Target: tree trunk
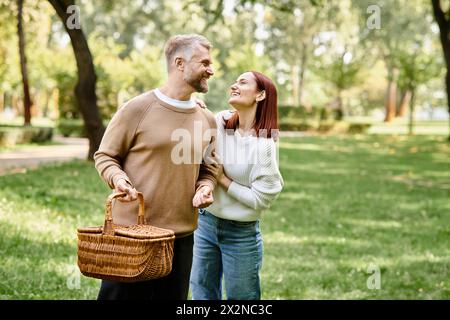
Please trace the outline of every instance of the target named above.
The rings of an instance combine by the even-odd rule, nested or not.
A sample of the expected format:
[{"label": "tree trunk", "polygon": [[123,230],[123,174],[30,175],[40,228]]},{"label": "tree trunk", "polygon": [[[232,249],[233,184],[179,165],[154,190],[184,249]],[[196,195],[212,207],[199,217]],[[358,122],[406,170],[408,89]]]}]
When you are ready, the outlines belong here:
[{"label": "tree trunk", "polygon": [[447,95],[447,100],[449,116],[449,135],[448,139],[450,142],[450,24],[449,12],[444,12],[441,6],[440,0],[431,0],[433,8],[435,19],[438,24],[440,31],[440,38],[447,70],[445,79]]},{"label": "tree trunk", "polygon": [[49,100],[50,100],[49,96],[49,92],[48,90],[44,90],[43,92],[44,98],[43,97],[43,102],[42,107],[43,105],[42,113],[42,115],[44,118],[48,118],[49,114],[48,109],[49,111]]},{"label": "tree trunk", "polygon": [[389,66],[388,75],[388,85],[386,93],[385,104],[385,112],[386,110],[384,122],[390,122],[395,118],[396,110],[396,102],[397,86],[394,77],[394,71],[393,67]]},{"label": "tree trunk", "polygon": [[299,66],[297,65],[293,65],[291,71],[292,91],[292,104],[297,107],[300,106],[300,102],[298,101],[299,93],[298,94],[299,86]]},{"label": "tree trunk", "polygon": [[[448,141],[450,141],[450,61],[448,61],[447,64],[446,82],[446,86],[448,101],[449,123],[449,132]],[[450,49],[450,44],[448,49],[449,51]]]},{"label": "tree trunk", "polygon": [[415,102],[415,89],[410,89],[411,93],[411,97],[409,106],[410,106],[409,120],[408,129],[408,133],[409,135],[413,135],[414,118]]},{"label": "tree trunk", "polygon": [[5,101],[5,95],[3,91],[0,91],[0,114],[3,113],[4,109]]},{"label": "tree trunk", "polygon": [[16,94],[17,93],[12,93],[11,98],[11,107],[15,115],[21,115],[21,112],[18,101],[19,99]]},{"label": "tree trunk", "polygon": [[300,62],[299,76],[298,85],[298,101],[300,106],[304,105],[303,104],[303,95],[305,79],[305,73],[307,58],[307,45],[303,42],[302,49],[302,50]]},{"label": "tree trunk", "polygon": [[84,120],[85,128],[89,141],[89,146],[88,159],[92,160],[95,152],[99,146],[105,129],[103,125],[97,105],[96,88],[96,76],[91,53],[89,49],[87,41],[81,29],[82,28],[69,28],[67,22],[71,16],[67,12],[69,6],[74,5],[74,0],[48,0],[51,4],[60,18],[70,38],[77,65],[78,75],[78,80],[75,89],[75,94],[78,106]]},{"label": "tree trunk", "polygon": [[344,115],[342,93],[340,89],[338,92],[337,101],[337,105],[335,117],[335,120],[341,121],[342,120]]},{"label": "tree trunk", "polygon": [[27,126],[31,125],[31,108],[32,104],[30,96],[29,87],[27,68],[27,61],[25,51],[25,37],[23,27],[23,0],[17,0],[18,13],[17,18],[17,25],[19,44],[20,65],[22,78],[22,82],[24,95],[24,125]]},{"label": "tree trunk", "polygon": [[54,88],[52,92],[52,108],[53,106],[52,114],[52,118],[55,120],[59,119],[60,116],[59,111],[59,90],[56,88]]},{"label": "tree trunk", "polygon": [[411,98],[412,93],[411,92],[410,90],[405,90],[402,95],[401,98],[398,110],[397,111],[396,117],[403,117],[407,114],[408,108]]}]

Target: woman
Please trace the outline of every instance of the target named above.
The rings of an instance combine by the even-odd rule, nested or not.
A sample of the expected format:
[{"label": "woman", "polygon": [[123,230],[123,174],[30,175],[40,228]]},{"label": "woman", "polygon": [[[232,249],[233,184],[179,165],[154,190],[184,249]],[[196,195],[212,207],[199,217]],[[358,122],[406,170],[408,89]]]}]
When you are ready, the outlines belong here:
[{"label": "woman", "polygon": [[282,189],[283,181],[277,165],[275,140],[278,132],[277,119],[277,94],[275,86],[272,81],[261,73],[252,71],[243,73],[231,87],[229,103],[236,111],[222,111],[216,117],[218,128],[217,152],[223,163],[223,171],[219,174],[217,187],[214,192],[214,203],[206,209],[200,209],[198,228],[194,234],[194,254],[190,282],[193,300],[211,299],[216,300],[222,299],[222,275],[224,279],[227,299],[259,300],[261,296],[259,272],[262,264],[262,241],[259,223],[262,211],[267,209]]}]

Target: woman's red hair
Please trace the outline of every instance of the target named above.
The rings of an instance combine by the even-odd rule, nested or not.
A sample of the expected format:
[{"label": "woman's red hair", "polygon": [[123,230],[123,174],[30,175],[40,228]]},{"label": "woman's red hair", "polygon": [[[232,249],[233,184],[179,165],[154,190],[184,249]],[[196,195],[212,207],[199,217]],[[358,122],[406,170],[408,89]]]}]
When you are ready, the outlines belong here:
[{"label": "woman's red hair", "polygon": [[[273,82],[267,77],[261,73],[255,71],[251,71],[256,80],[258,91],[265,91],[265,99],[261,101],[257,102],[257,108],[255,116],[255,122],[253,128],[255,130],[258,137],[262,136],[264,137],[277,139],[278,135],[278,125],[277,102],[277,91]],[[239,123],[239,116],[236,111],[231,118],[225,121],[225,129],[229,129],[236,130]]]}]

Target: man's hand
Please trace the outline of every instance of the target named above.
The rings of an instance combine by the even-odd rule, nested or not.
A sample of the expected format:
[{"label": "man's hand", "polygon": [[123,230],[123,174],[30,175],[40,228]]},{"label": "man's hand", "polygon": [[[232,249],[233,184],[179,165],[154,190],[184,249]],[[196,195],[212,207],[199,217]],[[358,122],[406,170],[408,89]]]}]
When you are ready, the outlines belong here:
[{"label": "man's hand", "polygon": [[124,202],[128,202],[136,200],[138,196],[137,191],[134,187],[129,184],[125,179],[119,179],[116,184],[115,189],[115,193],[120,193],[124,192],[128,194],[124,197],[122,197],[118,198],[118,200]]},{"label": "man's hand", "polygon": [[195,98],[195,101],[198,106],[204,109],[208,108],[207,107],[204,101],[198,98]]},{"label": "man's hand", "polygon": [[213,198],[212,189],[208,186],[202,186],[196,193],[193,198],[192,203],[195,208],[203,208],[207,207],[212,204],[214,200]]},{"label": "man's hand", "polygon": [[224,188],[226,190],[228,190],[229,187],[232,182],[232,180],[228,178],[225,174],[223,170],[223,165],[220,165],[219,170],[217,176],[217,180],[218,184]]}]

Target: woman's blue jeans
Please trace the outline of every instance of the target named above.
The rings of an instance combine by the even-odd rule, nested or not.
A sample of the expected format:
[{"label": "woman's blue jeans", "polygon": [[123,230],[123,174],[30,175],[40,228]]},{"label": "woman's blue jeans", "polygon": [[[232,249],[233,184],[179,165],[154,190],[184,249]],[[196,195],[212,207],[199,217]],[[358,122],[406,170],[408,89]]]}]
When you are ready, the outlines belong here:
[{"label": "woman's blue jeans", "polygon": [[258,300],[261,296],[259,272],[262,265],[262,255],[263,247],[259,224],[259,221],[249,222],[244,222],[222,219],[215,216],[203,209],[199,209],[198,229],[194,232],[194,249],[190,283],[193,300],[222,300],[222,275],[224,279],[225,290],[227,299],[234,300]]}]

